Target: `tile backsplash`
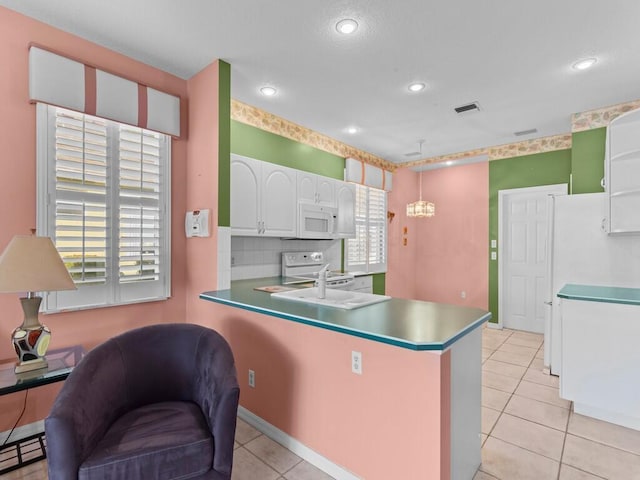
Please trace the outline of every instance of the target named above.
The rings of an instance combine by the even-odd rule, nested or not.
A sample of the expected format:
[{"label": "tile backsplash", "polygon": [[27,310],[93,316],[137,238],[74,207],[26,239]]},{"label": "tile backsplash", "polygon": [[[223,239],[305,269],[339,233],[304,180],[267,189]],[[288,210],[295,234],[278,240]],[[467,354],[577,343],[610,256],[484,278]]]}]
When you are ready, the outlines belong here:
[{"label": "tile backsplash", "polygon": [[286,239],[267,237],[251,237],[231,236],[231,280],[279,276],[281,272],[281,253],[292,251],[321,251],[325,253],[325,261],[331,264],[331,269],[335,270],[341,268],[341,240],[312,240]]}]

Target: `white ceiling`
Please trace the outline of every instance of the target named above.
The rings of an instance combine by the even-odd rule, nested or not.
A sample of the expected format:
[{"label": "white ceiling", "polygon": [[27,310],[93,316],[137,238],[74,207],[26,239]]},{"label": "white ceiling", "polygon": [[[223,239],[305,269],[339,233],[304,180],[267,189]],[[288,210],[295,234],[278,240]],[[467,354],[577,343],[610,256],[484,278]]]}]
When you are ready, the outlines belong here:
[{"label": "white ceiling", "polygon": [[[396,163],[569,132],[571,114],[640,98],[640,2],[632,0],[539,0],[535,2],[459,0],[189,0],[0,0],[0,4],[186,79],[220,57],[232,65],[232,97]],[[360,27],[353,36],[340,35],[335,28],[337,20],[348,17],[358,20]],[[477,100],[482,111],[461,116],[453,112],[454,107]],[[598,57],[598,64],[586,71],[573,70],[571,64],[584,57]],[[266,99],[258,91],[265,83],[278,88],[278,95]],[[420,93],[410,93],[406,86],[413,81],[424,81],[428,87]],[[418,140],[425,139],[421,157],[406,157],[405,153],[418,151]],[[537,128],[536,133],[516,138],[513,132]],[[345,132],[349,125],[361,129],[355,136]]]}]

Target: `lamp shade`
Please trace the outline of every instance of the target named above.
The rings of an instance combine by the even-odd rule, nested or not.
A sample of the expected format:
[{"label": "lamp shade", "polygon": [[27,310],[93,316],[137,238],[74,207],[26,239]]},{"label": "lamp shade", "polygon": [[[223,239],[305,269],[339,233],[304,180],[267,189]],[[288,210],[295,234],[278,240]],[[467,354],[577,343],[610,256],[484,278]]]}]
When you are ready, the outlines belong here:
[{"label": "lamp shade", "polygon": [[55,246],[49,237],[40,237],[33,235],[17,235],[10,242],[0,257],[0,293],[26,292],[71,290],[76,289],[75,285],[64,264]]}]

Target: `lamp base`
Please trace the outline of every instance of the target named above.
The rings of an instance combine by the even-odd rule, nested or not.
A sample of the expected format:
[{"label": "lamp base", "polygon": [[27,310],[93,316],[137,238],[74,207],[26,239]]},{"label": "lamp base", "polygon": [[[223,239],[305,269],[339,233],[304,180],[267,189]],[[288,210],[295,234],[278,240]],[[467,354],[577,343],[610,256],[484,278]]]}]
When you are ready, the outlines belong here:
[{"label": "lamp base", "polygon": [[32,360],[19,362],[15,367],[15,373],[18,374],[32,371],[34,370],[45,369],[49,366],[45,357]]},{"label": "lamp base", "polygon": [[24,319],[22,325],[16,328],[12,334],[12,341],[19,361],[15,369],[15,373],[20,373],[47,367],[47,362],[44,357],[46,353],[49,343],[51,334],[50,329],[39,322],[38,315],[39,308],[41,301],[40,297],[35,296],[27,298],[20,299],[24,313]]}]

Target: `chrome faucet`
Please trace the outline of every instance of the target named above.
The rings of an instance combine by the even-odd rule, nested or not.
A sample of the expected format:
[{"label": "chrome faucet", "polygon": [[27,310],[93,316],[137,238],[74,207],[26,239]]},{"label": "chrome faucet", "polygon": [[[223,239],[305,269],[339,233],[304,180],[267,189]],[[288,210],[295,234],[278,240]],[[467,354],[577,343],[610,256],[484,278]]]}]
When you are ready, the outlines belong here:
[{"label": "chrome faucet", "polygon": [[318,286],[318,298],[324,299],[326,295],[326,283],[329,265],[331,264],[327,263],[318,273],[317,288]]}]

